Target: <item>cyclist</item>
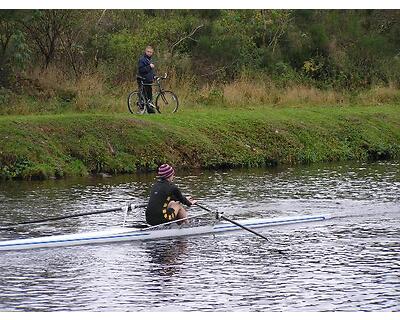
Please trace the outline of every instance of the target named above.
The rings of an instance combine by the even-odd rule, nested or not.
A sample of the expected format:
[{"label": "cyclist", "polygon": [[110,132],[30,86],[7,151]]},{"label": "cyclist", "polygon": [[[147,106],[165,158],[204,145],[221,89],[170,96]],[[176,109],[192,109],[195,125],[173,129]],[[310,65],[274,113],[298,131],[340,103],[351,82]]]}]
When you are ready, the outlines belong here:
[{"label": "cyclist", "polygon": [[[140,57],[138,63],[138,73],[139,77],[138,78],[139,92],[141,88],[141,81],[144,85],[143,90],[146,100],[152,103],[152,84],[155,78],[155,66],[152,62],[152,57],[154,53],[154,48],[148,45],[145,49],[143,56]],[[149,114],[150,113],[155,113],[155,111],[150,105],[147,110]]]}]

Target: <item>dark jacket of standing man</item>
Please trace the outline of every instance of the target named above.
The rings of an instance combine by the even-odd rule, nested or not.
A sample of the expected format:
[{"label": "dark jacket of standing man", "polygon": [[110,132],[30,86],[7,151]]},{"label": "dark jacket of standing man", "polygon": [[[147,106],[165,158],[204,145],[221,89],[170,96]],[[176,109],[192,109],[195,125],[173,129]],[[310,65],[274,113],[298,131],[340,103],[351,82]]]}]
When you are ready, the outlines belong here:
[{"label": "dark jacket of standing man", "polygon": [[[155,66],[152,62],[152,55],[153,57],[154,50],[151,46],[147,46],[144,53],[139,59],[138,64],[138,73],[140,77],[144,78],[143,82],[146,84],[152,84],[154,80],[155,74],[154,70]],[[145,93],[147,97],[151,102],[152,100],[152,86],[150,85],[145,85],[144,88]]]}]

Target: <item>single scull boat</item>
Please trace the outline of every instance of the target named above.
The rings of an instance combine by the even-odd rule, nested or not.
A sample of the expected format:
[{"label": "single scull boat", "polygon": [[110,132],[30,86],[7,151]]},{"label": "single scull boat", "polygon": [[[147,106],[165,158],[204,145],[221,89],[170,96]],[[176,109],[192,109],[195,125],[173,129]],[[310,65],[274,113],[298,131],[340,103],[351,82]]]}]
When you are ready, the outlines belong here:
[{"label": "single scull boat", "polygon": [[[215,234],[240,230],[243,229],[238,226],[225,222],[218,222],[212,226],[212,224],[196,226],[191,226],[190,223],[180,226],[175,223],[159,227],[138,228],[126,227],[113,229],[109,230],[53,236],[40,237],[36,238],[0,241],[0,251],[7,251],[33,249],[51,247],[58,247],[107,243],[146,240],[150,240],[192,236],[196,235]],[[323,221],[331,217],[323,215],[305,215],[303,216],[297,216],[281,217],[265,219],[255,219],[237,220],[238,223],[248,228],[256,229],[286,225],[302,223]]]}]

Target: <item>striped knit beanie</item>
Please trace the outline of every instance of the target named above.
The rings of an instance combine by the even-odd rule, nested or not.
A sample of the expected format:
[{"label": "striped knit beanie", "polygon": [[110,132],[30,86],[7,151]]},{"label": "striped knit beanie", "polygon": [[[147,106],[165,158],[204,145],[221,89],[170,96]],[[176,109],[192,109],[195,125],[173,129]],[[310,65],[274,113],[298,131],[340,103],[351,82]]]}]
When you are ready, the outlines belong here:
[{"label": "striped knit beanie", "polygon": [[161,178],[166,179],[170,177],[175,174],[175,171],[170,165],[166,164],[162,164],[158,169],[158,177]]}]

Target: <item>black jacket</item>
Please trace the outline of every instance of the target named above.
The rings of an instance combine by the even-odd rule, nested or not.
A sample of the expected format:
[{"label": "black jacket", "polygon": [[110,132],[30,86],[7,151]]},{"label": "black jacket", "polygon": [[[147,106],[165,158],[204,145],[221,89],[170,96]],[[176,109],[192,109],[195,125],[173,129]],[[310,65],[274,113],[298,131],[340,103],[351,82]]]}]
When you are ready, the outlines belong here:
[{"label": "black jacket", "polygon": [[178,187],[172,183],[163,179],[159,179],[153,186],[150,195],[150,197],[146,211],[146,222],[151,225],[155,225],[164,223],[170,221],[168,218],[164,217],[165,211],[170,201],[178,201],[188,206],[191,206],[191,203],[182,194]]},{"label": "black jacket", "polygon": [[144,78],[145,78],[144,83],[152,83],[154,79],[155,75],[154,69],[150,67],[151,62],[152,64],[151,57],[149,57],[144,54],[144,55],[139,58],[138,65],[138,75]]}]

